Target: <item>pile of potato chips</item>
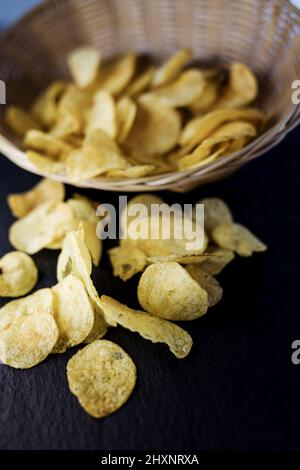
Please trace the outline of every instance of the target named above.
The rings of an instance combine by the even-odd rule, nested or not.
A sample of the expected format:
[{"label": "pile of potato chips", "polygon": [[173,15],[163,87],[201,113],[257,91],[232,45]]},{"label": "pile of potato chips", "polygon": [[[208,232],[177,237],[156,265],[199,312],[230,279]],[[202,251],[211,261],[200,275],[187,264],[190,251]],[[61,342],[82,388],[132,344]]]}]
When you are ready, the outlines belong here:
[{"label": "pile of potato chips", "polygon": [[[185,239],[132,239],[129,235],[121,240],[119,245],[109,251],[114,274],[125,281],[138,272],[142,272],[136,294],[143,310],[134,310],[105,295],[99,294],[91,278],[93,264],[98,267],[102,251],[102,243],[96,234],[97,219],[96,214],[96,203],[83,196],[75,195],[65,201],[65,190],[61,183],[45,179],[29,191],[22,194],[13,194],[8,197],[8,204],[17,219],[9,229],[9,241],[17,251],[6,254],[0,261],[0,297],[23,297],[6,303],[0,310],[0,360],[11,367],[24,369],[33,367],[45,359],[49,354],[62,353],[70,348],[84,343],[85,347],[77,352],[68,362],[67,373],[70,389],[85,410],[94,417],[103,417],[115,411],[126,402],[134,388],[136,380],[136,368],[132,360],[124,350],[114,343],[102,339],[110,327],[120,326],[138,334],[154,343],[165,343],[176,358],[184,358],[189,354],[193,341],[188,332],[172,321],[195,320],[205,314],[209,308],[221,300],[223,291],[215,276],[238,254],[245,257],[264,250],[266,246],[242,225],[236,223],[227,205],[218,198],[204,199],[206,236],[202,250],[190,252],[185,249]],[[43,288],[25,297],[35,286],[38,276],[37,267],[29,255],[36,253],[44,248],[61,250],[57,262],[57,284],[50,288]],[[163,201],[157,196],[147,194],[134,197],[129,204],[139,202],[147,207]],[[121,217],[121,223],[125,232],[130,221],[124,212]]]},{"label": "pile of potato chips", "polygon": [[227,72],[212,68],[187,67],[192,58],[191,50],[182,49],[159,67],[132,52],[102,64],[100,51],[89,47],[82,47],[71,52],[66,59],[73,81],[56,81],[40,94],[28,111],[15,106],[8,107],[6,111],[6,122],[17,135],[23,138],[28,158],[42,173],[64,173],[74,183],[102,176],[109,178],[136,178],[196,168],[239,150],[261,133],[266,123],[264,112],[248,106],[258,97],[258,83],[256,77],[246,65],[234,62]]}]

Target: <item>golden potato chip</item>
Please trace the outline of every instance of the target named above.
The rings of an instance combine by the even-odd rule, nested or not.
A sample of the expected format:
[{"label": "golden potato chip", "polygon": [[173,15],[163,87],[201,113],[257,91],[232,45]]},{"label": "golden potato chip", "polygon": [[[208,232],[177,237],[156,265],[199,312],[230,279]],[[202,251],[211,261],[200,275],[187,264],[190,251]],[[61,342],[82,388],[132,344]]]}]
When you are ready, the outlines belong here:
[{"label": "golden potato chip", "polygon": [[154,74],[156,69],[152,66],[150,66],[135,78],[133,80],[129,85],[125,91],[127,97],[135,97],[146,90],[150,85],[153,79]]},{"label": "golden potato chip", "polygon": [[129,217],[131,216],[128,215],[128,211],[131,206],[135,204],[142,204],[147,210],[148,211],[150,210],[152,205],[157,204],[161,204],[164,202],[163,199],[158,196],[147,193],[143,194],[141,194],[130,199],[129,203],[127,205],[127,209],[126,211],[126,207],[122,212],[120,220],[121,227],[123,232],[126,233],[128,223],[130,223],[130,221],[134,219],[134,216]]},{"label": "golden potato chip", "polygon": [[201,264],[201,269],[208,273],[212,275],[217,275],[233,260],[235,256],[232,250],[211,246],[209,246],[206,251],[207,251],[206,255],[203,258]]},{"label": "golden potato chip", "polygon": [[208,306],[210,307],[216,305],[221,299],[223,295],[223,290],[216,278],[202,269],[201,266],[193,264],[193,265],[186,266],[186,270],[193,279],[207,292],[208,296]]},{"label": "golden potato chip", "polygon": [[86,136],[82,149],[76,150],[70,153],[66,163],[69,176],[74,181],[86,180],[100,175],[108,171],[116,169],[125,169],[130,166],[113,140],[104,132],[99,129],[96,129]]},{"label": "golden potato chip", "polygon": [[158,263],[170,261],[176,262],[183,265],[195,264],[199,264],[205,261],[206,260],[208,255],[206,253],[200,254],[183,253],[179,253],[177,254],[173,254],[165,256],[157,256],[147,257],[146,259],[148,264]]},{"label": "golden potato chip", "polygon": [[118,142],[124,143],[133,125],[136,116],[137,110],[136,104],[133,100],[126,96],[124,96],[117,102],[116,107],[116,113],[118,133],[117,138]]},{"label": "golden potato chip", "polygon": [[84,339],[83,343],[87,344],[91,343],[96,340],[98,340],[104,337],[107,332],[108,328],[108,325],[104,318],[102,310],[95,304],[94,307],[94,322],[91,330],[88,336]]},{"label": "golden potato chip", "polygon": [[195,114],[203,113],[208,112],[217,100],[219,95],[220,85],[218,80],[205,80],[203,91],[199,97],[189,105],[189,109]]},{"label": "golden potato chip", "polygon": [[254,101],[258,93],[258,83],[256,77],[248,67],[241,63],[234,63],[230,65],[229,82],[222,95],[215,105],[216,107],[227,108],[236,108],[248,105]]},{"label": "golden potato chip", "polygon": [[36,207],[41,204],[48,201],[56,202],[63,201],[65,196],[65,188],[63,184],[57,181],[52,180],[48,179],[43,179],[30,190],[23,193],[15,194],[10,194],[7,199],[8,204],[12,213],[16,218],[23,217]]},{"label": "golden potato chip", "polygon": [[89,300],[88,296],[82,283],[78,278],[73,275],[69,275],[55,286],[51,289],[54,295],[54,316],[59,332],[59,337],[53,349],[52,353],[63,353],[69,348],[82,343],[89,334],[94,324],[94,310]]},{"label": "golden potato chip", "polygon": [[5,328],[11,324],[17,319],[23,316],[28,316],[32,315],[37,312],[44,312],[53,315],[53,295],[51,289],[47,288],[38,290],[34,293],[23,298],[11,301],[5,304],[0,310],[0,332],[2,332]]},{"label": "golden potato chip", "polygon": [[0,260],[0,297],[20,297],[30,292],[37,283],[38,275],[38,271],[34,262],[27,254],[17,251],[13,251],[3,256]]},{"label": "golden potato chip", "polygon": [[135,274],[139,272],[143,271],[146,265],[146,254],[137,247],[131,246],[119,246],[113,248],[108,251],[109,256],[113,269],[113,275],[120,278],[124,281],[128,280]]},{"label": "golden potato chip", "polygon": [[64,158],[68,152],[72,151],[72,146],[64,142],[58,138],[49,134],[36,130],[30,129],[32,130],[27,131],[25,136],[24,143],[26,148],[34,150],[47,155],[55,159]]},{"label": "golden potato chip", "polygon": [[186,125],[182,131],[179,141],[180,145],[184,145],[188,144],[196,146],[198,144],[208,137],[220,126],[227,122],[230,122],[238,120],[246,121],[254,124],[258,124],[262,120],[264,116],[262,112],[254,108],[236,109],[224,109],[226,108],[212,111],[203,116],[192,118]]},{"label": "golden potato chip", "polygon": [[14,133],[19,136],[23,136],[28,130],[33,129],[41,129],[41,126],[39,124],[30,113],[16,106],[10,106],[5,109],[5,120],[6,122]]},{"label": "golden potato chip", "polygon": [[230,210],[228,206],[222,199],[218,198],[205,198],[199,201],[200,204],[204,204],[204,219],[205,229],[207,233],[211,233],[212,230],[218,225],[225,222],[233,222],[233,218]]},{"label": "golden potato chip", "polygon": [[57,121],[55,125],[51,130],[51,134],[57,137],[64,138],[70,135],[70,134],[82,132],[84,128],[84,119],[85,113],[90,104],[90,96],[82,90],[81,90],[72,84],[68,86],[63,94],[58,106],[58,111],[59,113]]},{"label": "golden potato chip", "polygon": [[125,169],[119,170],[113,170],[106,172],[106,176],[110,178],[138,178],[146,176],[153,173],[153,169],[154,171],[156,167],[153,165],[135,165],[133,166]]},{"label": "golden potato chip", "polygon": [[67,367],[67,374],[70,390],[78,399],[82,407],[92,416],[96,418],[101,418],[109,415],[118,410],[129,398],[135,386],[136,380],[136,368],[131,358],[121,347],[107,340],[100,340],[94,342],[77,352],[69,361]]},{"label": "golden potato chip", "polygon": [[34,209],[23,218],[18,220],[11,225],[9,232],[9,241],[16,249],[31,254],[36,253],[57,239],[61,237],[70,230],[70,224],[73,223],[74,217],[72,212],[68,205],[62,202],[45,202]]},{"label": "golden potato chip", "polygon": [[177,52],[160,67],[158,69],[155,73],[153,79],[152,84],[154,87],[158,87],[163,86],[171,82],[178,77],[180,73],[184,67],[190,60],[192,56],[191,50],[185,48]]},{"label": "golden potato chip", "polygon": [[168,321],[144,312],[131,309],[126,306],[107,296],[101,296],[101,306],[104,313],[106,321],[112,326],[117,326],[118,324],[127,329],[134,332],[138,332],[142,337],[151,341],[154,343],[159,342],[167,344],[171,352],[178,358],[185,358],[189,353],[193,343],[192,339],[188,333],[178,326]]},{"label": "golden potato chip", "polygon": [[141,96],[140,100],[144,103],[153,100],[160,102],[162,105],[175,108],[186,106],[195,101],[203,92],[205,82],[201,70],[191,69],[182,73],[175,81],[168,85],[156,89]]},{"label": "golden potato chip", "polygon": [[96,78],[99,67],[101,60],[101,56],[100,52],[96,49],[91,47],[81,47],[74,50],[68,54],[67,58],[67,62],[72,76],[77,86],[81,88],[85,88],[93,82]]},{"label": "golden potato chip", "polygon": [[221,224],[214,228],[211,235],[215,243],[221,247],[234,251],[241,256],[247,257],[251,256],[255,252],[262,252],[267,250],[267,246],[251,233],[247,228],[242,225],[235,223],[226,222]]},{"label": "golden potato chip", "polygon": [[87,247],[89,252],[91,256],[92,262],[95,267],[99,265],[102,253],[102,240],[98,238],[96,230],[96,225],[88,221],[82,220],[79,225],[78,232]]},{"label": "golden potato chip", "polygon": [[139,302],[145,311],[163,318],[169,320],[177,321],[182,320],[193,320],[200,317],[206,313],[208,308],[208,294],[188,273],[181,265],[175,262],[164,262],[160,263],[155,263],[147,267],[140,279],[138,287],[138,296]]},{"label": "golden potato chip", "polygon": [[99,77],[96,82],[97,89],[103,89],[114,95],[116,95],[120,93],[126,88],[134,74],[136,65],[136,53],[129,53],[104,65],[100,71]]},{"label": "golden potato chip", "polygon": [[99,129],[107,133],[111,138],[115,138],[117,133],[117,125],[116,108],[114,100],[111,94],[104,90],[100,90],[94,95],[92,107],[87,111],[86,120],[86,127],[85,132],[88,133],[96,129]]},{"label": "golden potato chip", "polygon": [[57,174],[63,172],[65,169],[65,164],[60,161],[58,161],[49,157],[45,155],[34,151],[28,150],[26,153],[28,160],[40,171],[44,174]]},{"label": "golden potato chip", "polygon": [[201,144],[190,154],[182,158],[178,162],[178,169],[183,170],[194,168],[214,161],[218,158],[225,155],[229,153],[230,145],[228,139],[225,137],[218,138],[208,138]]},{"label": "golden potato chip", "polygon": [[12,323],[0,332],[0,360],[5,364],[15,368],[25,369],[33,367],[44,360],[51,352],[57,340],[58,334],[58,330],[53,316],[48,311],[36,311],[29,315],[25,315],[18,318]]},{"label": "golden potato chip", "polygon": [[125,142],[126,147],[130,152],[139,154],[142,151],[144,155],[149,156],[165,153],[173,148],[176,144],[178,140],[181,124],[180,116],[177,111],[162,105],[158,100],[146,100],[148,102],[138,103],[136,118],[129,134]]},{"label": "golden potato chip", "polygon": [[32,107],[32,114],[37,121],[41,123],[42,126],[48,127],[52,126],[55,122],[57,117],[58,111],[58,102],[66,87],[66,82],[59,80],[61,81],[56,81],[49,85],[37,98],[34,103]]},{"label": "golden potato chip", "polygon": [[92,201],[86,197],[80,194],[74,193],[71,198],[66,201],[66,204],[70,207],[74,214],[75,218],[79,221],[86,221],[91,223],[95,225],[99,222],[99,218],[96,214],[98,203],[94,201]]}]

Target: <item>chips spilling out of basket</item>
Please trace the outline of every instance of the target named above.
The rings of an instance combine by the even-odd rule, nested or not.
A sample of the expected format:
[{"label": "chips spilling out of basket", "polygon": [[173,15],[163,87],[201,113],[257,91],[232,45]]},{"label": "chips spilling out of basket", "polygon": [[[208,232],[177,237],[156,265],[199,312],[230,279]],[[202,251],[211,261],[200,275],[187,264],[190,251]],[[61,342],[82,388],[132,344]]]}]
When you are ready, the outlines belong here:
[{"label": "chips spilling out of basket", "polygon": [[187,170],[200,167],[239,150],[261,133],[266,123],[266,115],[260,110],[249,107],[256,99],[259,93],[258,82],[254,74],[245,64],[232,63],[226,71],[214,68],[196,67],[190,63],[192,57],[191,50],[181,49],[161,65],[154,65],[133,52],[103,62],[99,51],[91,47],[82,47],[71,52],[66,58],[72,80],[60,80],[50,84],[36,99],[27,110],[11,105],[6,110],[6,122],[23,141],[29,161],[44,174],[63,173],[74,183],[99,177],[114,178],[137,178],[171,172]]}]

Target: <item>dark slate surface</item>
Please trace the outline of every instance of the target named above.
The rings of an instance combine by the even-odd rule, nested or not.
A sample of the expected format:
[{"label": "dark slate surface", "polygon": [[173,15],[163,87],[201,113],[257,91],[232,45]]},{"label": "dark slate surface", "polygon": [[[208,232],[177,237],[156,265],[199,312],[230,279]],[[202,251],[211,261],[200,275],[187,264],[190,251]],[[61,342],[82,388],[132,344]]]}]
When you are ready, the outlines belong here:
[{"label": "dark slate surface", "polygon": [[[164,345],[154,345],[134,334],[118,328],[110,330],[107,338],[117,342],[133,357],[138,369],[137,387],[126,406],[106,419],[98,421],[88,416],[68,390],[65,371],[67,362],[77,349],[63,355],[50,357],[43,363],[29,371],[19,371],[0,365],[0,449],[123,449],[288,449],[300,447],[299,426],[300,417],[299,404],[300,368],[291,363],[291,343],[300,336],[299,267],[299,241],[300,237],[299,190],[300,161],[297,147],[300,143],[300,131],[296,130],[266,156],[252,163],[231,178],[184,195],[165,193],[167,201],[196,202],[200,197],[212,195],[224,197],[231,207],[237,220],[247,225],[269,245],[269,251],[249,259],[239,259],[219,276],[225,292],[223,301],[203,318],[184,325],[194,338],[194,348],[186,360],[176,360]],[[8,227],[13,221],[6,204],[7,193],[29,189],[39,178],[19,169],[1,156],[0,165],[0,256],[11,249],[7,239]],[[126,283],[113,279],[108,261],[105,256],[101,266],[93,276],[99,292],[114,296],[132,306],[136,306],[136,279]],[[40,271],[39,288],[55,284],[56,253],[44,251],[35,256]],[[88,195],[104,202],[115,202],[118,194],[88,191]]]}]

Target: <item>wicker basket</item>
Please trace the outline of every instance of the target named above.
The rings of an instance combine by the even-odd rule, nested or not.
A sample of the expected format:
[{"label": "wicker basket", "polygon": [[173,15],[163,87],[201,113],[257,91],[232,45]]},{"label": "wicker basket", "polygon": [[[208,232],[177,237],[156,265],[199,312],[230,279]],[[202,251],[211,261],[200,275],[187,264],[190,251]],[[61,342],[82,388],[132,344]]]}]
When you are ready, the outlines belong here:
[{"label": "wicker basket", "polygon": [[[32,11],[6,32],[0,43],[0,78],[6,82],[7,104],[29,105],[36,94],[50,82],[58,78],[69,77],[65,62],[65,55],[76,46],[90,44],[100,48],[104,58],[131,49],[149,53],[157,60],[163,59],[182,47],[190,47],[195,57],[205,64],[215,63],[225,65],[235,60],[247,63],[258,75],[262,87],[260,106],[277,117],[274,126],[253,142],[235,154],[197,169],[138,179],[109,180],[102,178],[82,182],[81,186],[116,191],[152,191],[166,189],[182,192],[229,175],[247,162],[257,157],[278,143],[300,120],[300,105],[293,105],[291,101],[291,83],[300,77],[300,12],[286,0],[49,0]],[[0,151],[19,166],[34,173],[39,173],[27,159],[19,141],[15,140],[3,122],[4,106],[0,105]],[[67,176],[57,174],[55,178],[68,183]]]}]

